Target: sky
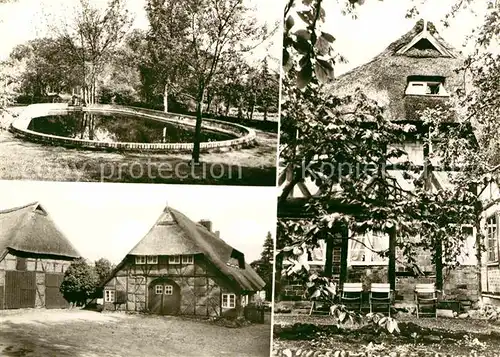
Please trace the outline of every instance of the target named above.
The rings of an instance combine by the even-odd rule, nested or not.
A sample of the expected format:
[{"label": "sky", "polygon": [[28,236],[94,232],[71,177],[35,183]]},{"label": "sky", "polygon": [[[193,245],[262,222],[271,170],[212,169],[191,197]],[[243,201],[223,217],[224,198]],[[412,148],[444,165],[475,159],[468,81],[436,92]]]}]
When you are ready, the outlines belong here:
[{"label": "sky", "polygon": [[[72,10],[78,4],[80,0],[17,0],[17,1],[0,5],[0,34],[4,34],[0,43],[0,60],[5,59],[16,45],[23,43],[34,38],[47,36],[53,33],[52,28],[62,23],[68,23],[71,19]],[[267,24],[269,28],[282,17],[282,6],[279,1],[261,0],[245,0],[248,6],[253,9],[259,24]],[[263,43],[248,56],[250,61],[254,61],[264,58],[267,53],[278,59],[281,57],[281,44],[282,36],[279,30],[273,37]],[[146,0],[128,0],[125,5],[135,20],[131,28],[147,29],[149,24],[146,15],[145,8]],[[107,0],[89,0],[94,4],[105,7]],[[279,66],[278,61],[274,64]],[[267,9],[261,12],[263,8]]]},{"label": "sky", "polygon": [[[410,4],[411,0],[366,0],[362,6],[358,7],[356,12],[357,18],[353,19],[350,15],[342,15],[336,1],[324,1],[326,16],[326,21],[323,28],[335,37],[334,50],[346,57],[349,63],[345,64],[337,64],[335,68],[335,74],[339,75],[369,61],[388,47],[388,45],[412,29],[418,19],[423,18],[434,23],[438,31],[444,39],[458,50],[468,54],[471,49],[462,47],[471,30],[480,24],[485,8],[483,0],[475,1],[472,8],[476,13],[475,15],[469,11],[463,11],[454,19],[450,20],[450,27],[445,28],[440,22],[456,0],[427,0],[424,5],[419,5],[420,15],[413,19],[406,19],[405,15]],[[296,30],[301,23],[296,21]]]},{"label": "sky", "polygon": [[212,186],[92,183],[43,182],[28,181],[0,181],[0,210],[24,205],[36,201],[40,202],[55,223],[83,256],[91,261],[104,257],[116,264],[140,241],[158,219],[166,205],[178,210],[196,222],[202,219],[210,219],[213,223],[213,231],[220,231],[220,237],[230,245],[244,253],[248,263],[258,259],[268,232],[275,236],[276,214],[276,196],[274,187],[234,187]]}]

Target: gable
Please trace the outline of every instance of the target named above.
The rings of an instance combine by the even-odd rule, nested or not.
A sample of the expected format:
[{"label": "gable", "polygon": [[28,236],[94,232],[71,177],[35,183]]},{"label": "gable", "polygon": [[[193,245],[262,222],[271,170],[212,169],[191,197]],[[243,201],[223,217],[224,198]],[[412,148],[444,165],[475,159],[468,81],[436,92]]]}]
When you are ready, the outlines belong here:
[{"label": "gable", "polygon": [[434,36],[429,30],[427,21],[423,21],[423,29],[410,41],[404,46],[395,53],[398,55],[405,55],[411,57],[445,57],[450,58],[454,57],[452,53],[441,43],[441,40]]}]

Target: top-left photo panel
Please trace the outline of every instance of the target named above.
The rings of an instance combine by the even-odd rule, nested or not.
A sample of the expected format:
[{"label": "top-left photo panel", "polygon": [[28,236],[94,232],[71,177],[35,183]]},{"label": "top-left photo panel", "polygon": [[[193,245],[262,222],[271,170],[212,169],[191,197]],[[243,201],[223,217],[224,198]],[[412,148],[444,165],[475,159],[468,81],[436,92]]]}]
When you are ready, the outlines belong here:
[{"label": "top-left photo panel", "polygon": [[275,186],[278,138],[280,71],[282,44],[282,3],[264,0],[0,0],[0,180],[23,180],[220,185]]}]

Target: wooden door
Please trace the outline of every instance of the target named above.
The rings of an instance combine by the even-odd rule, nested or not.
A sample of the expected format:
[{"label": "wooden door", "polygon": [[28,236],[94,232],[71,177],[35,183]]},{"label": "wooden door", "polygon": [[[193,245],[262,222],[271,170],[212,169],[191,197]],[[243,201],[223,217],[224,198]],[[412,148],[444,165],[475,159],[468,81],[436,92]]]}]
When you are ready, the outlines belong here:
[{"label": "wooden door", "polygon": [[64,274],[60,273],[45,273],[45,307],[50,309],[51,308],[66,308],[70,305],[64,298],[60,290],[60,286],[64,278]]},{"label": "wooden door", "polygon": [[17,271],[6,271],[5,282],[5,309],[28,308],[35,308],[36,288],[36,283],[35,272]]},{"label": "wooden door", "polygon": [[150,312],[162,315],[178,315],[180,308],[180,288],[174,281],[167,279],[157,279],[150,284],[148,291],[148,308]]}]

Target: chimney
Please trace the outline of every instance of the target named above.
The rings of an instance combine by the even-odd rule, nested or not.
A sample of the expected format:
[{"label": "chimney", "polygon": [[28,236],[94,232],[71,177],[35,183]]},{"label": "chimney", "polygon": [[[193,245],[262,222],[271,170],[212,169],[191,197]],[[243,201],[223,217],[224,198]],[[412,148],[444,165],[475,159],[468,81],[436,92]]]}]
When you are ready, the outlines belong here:
[{"label": "chimney", "polygon": [[200,224],[205,227],[208,231],[212,232],[212,222],[209,220],[200,220],[199,223]]},{"label": "chimney", "polygon": [[220,230],[219,232],[218,230],[213,233],[216,235],[219,239],[220,237]]}]

